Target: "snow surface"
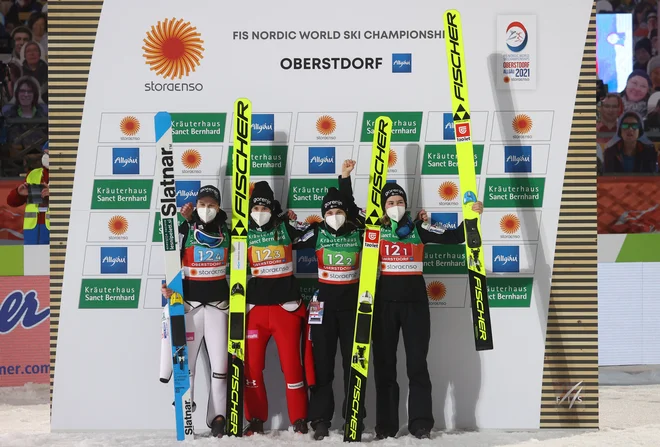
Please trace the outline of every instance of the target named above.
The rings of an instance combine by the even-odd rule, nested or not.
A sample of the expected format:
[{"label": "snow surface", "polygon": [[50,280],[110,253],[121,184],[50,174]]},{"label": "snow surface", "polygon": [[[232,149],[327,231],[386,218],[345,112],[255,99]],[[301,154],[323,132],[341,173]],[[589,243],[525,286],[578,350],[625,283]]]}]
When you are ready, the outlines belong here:
[{"label": "snow surface", "polygon": [[[660,446],[660,384],[624,386],[600,386],[600,430],[544,430],[533,432],[482,431],[476,432],[433,432],[431,440],[418,440],[406,434],[396,438],[371,443],[374,439],[373,431],[365,433],[362,445],[387,446],[420,446],[441,445],[445,447],[491,447],[502,446],[535,447],[573,446],[586,447],[633,446]],[[28,384],[23,387],[0,388],[0,447],[48,446],[85,447],[117,446],[126,447],[140,446],[153,447],[196,445],[232,446],[249,444],[258,447],[307,445],[314,442],[310,434],[304,435],[283,431],[241,439],[233,438],[213,439],[206,437],[208,430],[192,443],[177,442],[172,432],[72,433],[50,433],[49,414],[49,385]],[[324,440],[320,445],[343,443],[339,431],[333,430],[329,439]],[[615,376],[612,382],[621,383],[621,379]]]}]

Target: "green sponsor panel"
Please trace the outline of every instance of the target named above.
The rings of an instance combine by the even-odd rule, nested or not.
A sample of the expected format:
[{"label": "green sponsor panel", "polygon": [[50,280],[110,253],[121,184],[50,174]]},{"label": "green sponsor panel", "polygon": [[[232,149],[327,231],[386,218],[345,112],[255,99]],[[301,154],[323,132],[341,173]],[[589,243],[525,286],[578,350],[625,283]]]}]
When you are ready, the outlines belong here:
[{"label": "green sponsor panel", "polygon": [[487,282],[489,305],[491,307],[506,307],[529,308],[531,303],[531,298],[533,286],[533,277],[520,278],[488,277]]},{"label": "green sponsor panel", "polygon": [[466,253],[464,245],[453,245],[429,244],[425,246],[423,274],[467,274]]},{"label": "green sponsor panel", "polygon": [[312,298],[314,293],[318,287],[318,280],[315,276],[314,278],[297,278],[300,288],[300,292],[303,300],[306,306],[308,305]]},{"label": "green sponsor panel", "polygon": [[0,277],[5,276],[24,276],[24,247],[22,243],[21,245],[10,245],[0,246]]},{"label": "green sponsor panel", "polygon": [[[422,175],[458,175],[458,168],[456,150],[456,145],[426,145],[424,149],[424,157],[422,167]],[[475,169],[477,175],[481,175],[484,145],[474,145]]]},{"label": "green sponsor panel", "polygon": [[322,204],[322,200],[330,187],[338,187],[337,178],[328,178],[326,179],[290,179],[287,207],[293,209],[304,209],[304,208],[320,210]]},{"label": "green sponsor panel", "polygon": [[[251,162],[251,168],[250,175],[261,176],[281,176],[285,175],[286,167],[288,146],[252,146],[250,150]],[[229,146],[227,165],[225,176],[232,176],[233,156],[233,146]]]},{"label": "green sponsor panel", "polygon": [[375,120],[380,116],[388,116],[392,121],[392,129],[391,142],[420,142],[420,137],[423,112],[365,112],[363,116],[361,135],[361,142],[373,142]]},{"label": "green sponsor panel", "polygon": [[493,208],[533,208],[542,207],[544,194],[545,178],[487,178],[485,188],[484,207]]},{"label": "green sponsor panel", "polygon": [[[155,242],[162,243],[162,238],[161,219],[160,212],[156,212],[154,222],[154,227],[153,231],[152,242],[157,243]],[[184,217],[179,213],[177,213],[177,218],[179,227],[185,220]]]},{"label": "green sponsor panel", "polygon": [[624,262],[660,262],[660,233],[643,233],[639,234],[627,234],[615,262],[621,263]]},{"label": "green sponsor panel", "polygon": [[79,309],[137,309],[139,302],[141,279],[111,279],[82,279],[79,304]]},{"label": "green sponsor panel", "polygon": [[91,209],[150,209],[153,186],[153,180],[101,180],[94,180]]},{"label": "green sponsor panel", "polygon": [[212,143],[223,142],[226,128],[226,113],[172,113],[172,135],[173,143]]}]

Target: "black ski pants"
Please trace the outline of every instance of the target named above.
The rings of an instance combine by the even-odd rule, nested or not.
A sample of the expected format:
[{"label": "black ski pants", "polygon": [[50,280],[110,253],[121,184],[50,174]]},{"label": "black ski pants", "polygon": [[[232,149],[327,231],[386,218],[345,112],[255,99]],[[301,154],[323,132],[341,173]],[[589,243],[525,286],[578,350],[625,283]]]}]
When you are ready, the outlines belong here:
[{"label": "black ski pants", "polygon": [[333,387],[337,341],[339,340],[344,375],[343,390],[342,418],[345,414],[347,390],[351,365],[351,356],[356,314],[355,310],[335,310],[325,308],[322,324],[310,324],[311,330],[316,380],[316,384],[311,391],[308,413],[308,420],[312,422],[313,429],[320,420],[326,422],[329,427],[333,417],[335,406]]},{"label": "black ski pants", "polygon": [[408,302],[379,300],[376,294],[372,337],[373,345],[374,374],[376,389],[376,432],[389,436],[395,436],[399,429],[399,386],[397,382],[397,350],[400,330],[402,331],[406,357],[406,365],[410,391],[408,403],[408,427],[411,434],[421,428],[432,430],[434,423],[432,412],[432,387],[427,365],[427,358],[430,336],[430,314],[427,300]]}]

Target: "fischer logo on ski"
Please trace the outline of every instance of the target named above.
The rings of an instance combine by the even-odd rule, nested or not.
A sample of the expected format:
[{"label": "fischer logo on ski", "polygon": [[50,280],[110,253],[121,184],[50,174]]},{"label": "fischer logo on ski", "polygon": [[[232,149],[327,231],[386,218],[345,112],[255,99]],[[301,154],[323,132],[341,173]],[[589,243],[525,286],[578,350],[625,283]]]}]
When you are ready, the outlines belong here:
[{"label": "fischer logo on ski", "polygon": [[476,351],[493,349],[491,322],[488,301],[487,284],[479,214],[472,210],[472,204],[477,201],[476,173],[474,166],[474,153],[471,138],[471,126],[468,99],[468,92],[460,12],[454,10],[447,10],[444,15],[444,26],[446,37],[446,49],[448,65],[456,146],[460,190],[464,192],[462,203],[466,244],[466,253],[472,309]]},{"label": "fischer logo on ski", "polygon": [[249,200],[251,127],[252,121],[252,104],[248,99],[240,98],[234,102],[234,126],[232,162],[232,210],[230,291],[228,339],[228,361],[230,376],[227,385],[227,421],[226,430],[228,435],[240,437],[243,435],[243,393],[245,381],[244,363],[245,357],[245,322],[247,262],[247,243]]},{"label": "fischer logo on ski", "polygon": [[392,125],[391,118],[381,116],[376,119],[371,161],[371,170],[369,180],[369,191],[366,215],[366,227],[363,244],[356,318],[353,341],[351,367],[349,374],[348,396],[350,403],[346,408],[344,442],[361,442],[362,426],[360,408],[364,408],[368,373],[374,298],[379,262],[380,220],[382,215],[381,190],[386,183],[387,167],[385,162],[389,157]]}]

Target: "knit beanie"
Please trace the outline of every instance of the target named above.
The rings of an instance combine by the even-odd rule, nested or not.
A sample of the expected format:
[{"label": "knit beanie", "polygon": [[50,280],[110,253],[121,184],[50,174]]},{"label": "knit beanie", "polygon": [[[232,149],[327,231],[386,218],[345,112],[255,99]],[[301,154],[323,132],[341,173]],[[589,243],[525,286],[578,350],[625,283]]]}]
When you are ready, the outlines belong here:
[{"label": "knit beanie", "polygon": [[347,213],[347,207],[343,196],[338,189],[334,187],[330,187],[327,192],[327,194],[323,197],[322,208],[322,216],[325,216],[326,212],[332,209],[340,209]]},{"label": "knit beanie", "polygon": [[250,198],[250,210],[255,206],[263,206],[267,208],[272,212],[274,209],[274,194],[269,184],[265,181],[258,181],[255,185]]},{"label": "knit beanie", "polygon": [[406,206],[406,208],[408,207],[407,198],[406,194],[402,187],[395,183],[388,183],[382,188],[381,195],[381,201],[382,209],[385,210],[385,205],[388,198],[397,195],[402,196]]}]

